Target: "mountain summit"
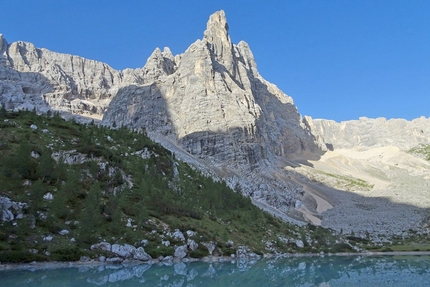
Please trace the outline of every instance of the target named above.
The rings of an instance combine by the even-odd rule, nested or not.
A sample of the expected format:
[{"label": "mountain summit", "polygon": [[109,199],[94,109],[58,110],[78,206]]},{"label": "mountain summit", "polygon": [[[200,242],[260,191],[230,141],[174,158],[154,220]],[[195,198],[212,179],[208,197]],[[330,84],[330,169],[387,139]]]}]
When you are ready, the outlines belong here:
[{"label": "mountain summit", "polygon": [[252,52],[247,44],[242,41],[237,45],[232,44],[228,32],[228,25],[223,10],[211,15],[203,39],[195,42],[181,55],[167,57],[157,48],[148,60],[144,68],[150,71],[149,67],[170,67],[154,73],[153,80],[142,85],[131,85],[119,90],[104,115],[103,123],[129,126],[135,128],[143,127],[150,131],[155,131],[178,141],[189,153],[213,156],[223,162],[230,161],[235,163],[256,165],[263,159],[270,159],[274,156],[284,156],[308,150],[317,151],[319,147],[308,131],[292,100],[274,85],[267,82],[259,75]]},{"label": "mountain summit", "polygon": [[[210,16],[203,39],[192,44],[183,54],[167,58],[157,48],[144,68],[148,70],[148,65],[155,67],[165,67],[169,62],[171,74],[160,69],[153,81],[140,85],[131,85],[120,89],[111,102],[103,118],[103,124],[109,125],[126,126],[133,128],[144,128],[149,132],[164,137],[195,157],[209,161],[211,165],[223,171],[217,173],[225,179],[239,178],[244,192],[266,202],[270,197],[270,203],[277,202],[278,206],[290,206],[295,204],[300,189],[294,185],[270,176],[264,180],[256,174],[260,168],[276,165],[280,158],[291,157],[312,153],[317,154],[322,152],[323,145],[314,138],[295,107],[293,100],[274,85],[263,79],[258,72],[253,55],[247,43],[242,41],[236,45],[232,43],[228,34],[228,26],[224,11],[219,11]],[[279,193],[280,188],[286,192]]]}]

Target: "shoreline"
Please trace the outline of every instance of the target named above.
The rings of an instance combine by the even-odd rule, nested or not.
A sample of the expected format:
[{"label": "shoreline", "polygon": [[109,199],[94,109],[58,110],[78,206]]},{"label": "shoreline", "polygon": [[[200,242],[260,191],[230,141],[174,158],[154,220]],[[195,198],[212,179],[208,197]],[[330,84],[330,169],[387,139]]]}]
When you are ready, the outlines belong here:
[{"label": "shoreline", "polygon": [[85,261],[50,261],[42,262],[20,263],[0,263],[0,271],[21,270],[29,270],[31,271],[47,269],[72,268],[108,266],[116,266],[129,267],[139,265],[150,265],[159,264],[172,265],[180,263],[200,262],[209,263],[232,263],[238,261],[258,261],[264,259],[277,259],[288,258],[309,257],[313,257],[360,256],[430,256],[430,251],[393,251],[389,252],[363,252],[353,253],[349,252],[343,253],[297,253],[275,254],[267,254],[258,258],[243,258],[220,256],[202,257],[204,258],[185,258],[181,260],[176,260],[165,262],[154,259],[146,262],[135,260],[125,260],[120,263],[112,263],[95,260]]}]

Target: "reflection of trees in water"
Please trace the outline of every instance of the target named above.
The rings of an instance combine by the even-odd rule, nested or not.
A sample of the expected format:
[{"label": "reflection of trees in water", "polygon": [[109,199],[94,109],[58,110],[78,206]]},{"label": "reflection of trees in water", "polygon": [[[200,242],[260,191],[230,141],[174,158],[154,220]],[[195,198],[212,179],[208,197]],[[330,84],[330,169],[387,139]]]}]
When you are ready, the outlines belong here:
[{"label": "reflection of trees in water", "polygon": [[355,256],[332,256],[330,257],[299,257],[263,260],[257,262],[243,261],[238,262],[212,263],[197,262],[187,263],[179,263],[167,265],[159,264],[150,265],[144,264],[132,266],[115,265],[30,271],[5,271],[0,273],[4,286],[63,286],[65,282],[73,282],[71,286],[192,286],[314,286],[326,282],[336,285],[337,281],[342,282],[345,278],[349,280],[372,280],[372,278],[386,278],[390,280],[412,280],[410,279],[429,281],[430,256],[381,256],[377,257]]}]

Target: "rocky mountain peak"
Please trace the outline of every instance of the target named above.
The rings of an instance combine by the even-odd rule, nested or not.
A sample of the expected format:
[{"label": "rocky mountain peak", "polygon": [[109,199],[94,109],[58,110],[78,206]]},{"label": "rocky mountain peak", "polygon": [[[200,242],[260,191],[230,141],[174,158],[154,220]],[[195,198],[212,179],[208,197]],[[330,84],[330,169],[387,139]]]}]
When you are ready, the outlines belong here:
[{"label": "rocky mountain peak", "polygon": [[231,63],[232,59],[233,51],[233,45],[229,36],[228,31],[229,28],[226,19],[225,12],[222,10],[211,15],[207,23],[207,28],[204,33],[204,39],[207,43],[208,47],[214,56],[216,60],[220,61],[222,64]]},{"label": "rocky mountain peak", "polygon": [[228,33],[228,29],[229,29],[224,10],[220,10],[211,15],[207,23],[207,28],[204,33],[204,37],[208,42],[212,43],[215,38],[218,38],[222,40],[226,40],[230,41],[230,39]]},{"label": "rocky mountain peak", "polygon": [[173,56],[169,48],[165,47],[163,52],[157,47],[148,59],[144,67],[144,72],[145,82],[149,83],[162,77],[174,73],[176,68],[176,64]]},{"label": "rocky mountain peak", "polygon": [[4,50],[5,51],[7,47],[7,43],[3,36],[4,35],[0,33],[0,54],[3,54]]}]

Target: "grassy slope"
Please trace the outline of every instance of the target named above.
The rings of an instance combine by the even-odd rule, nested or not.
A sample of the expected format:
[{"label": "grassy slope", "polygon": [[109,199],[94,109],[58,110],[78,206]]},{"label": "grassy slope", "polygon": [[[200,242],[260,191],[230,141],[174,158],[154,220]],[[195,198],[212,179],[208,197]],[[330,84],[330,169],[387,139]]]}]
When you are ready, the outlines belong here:
[{"label": "grassy slope", "polygon": [[408,152],[415,155],[419,157],[421,157],[429,161],[430,161],[430,145],[428,144],[421,144],[409,150]]},{"label": "grassy slope", "polygon": [[[350,249],[343,243],[335,243],[337,239],[329,230],[313,227],[298,227],[282,222],[257,208],[248,199],[230,189],[222,182],[217,182],[205,177],[184,163],[177,161],[171,153],[142,134],[123,129],[114,130],[93,125],[82,125],[64,120],[57,116],[49,117],[39,116],[31,112],[7,113],[1,111],[0,119],[0,195],[8,197],[14,201],[27,203],[23,218],[9,222],[0,223],[0,262],[11,261],[52,260],[77,260],[83,254],[97,256],[88,250],[89,246],[104,239],[112,243],[127,243],[137,245],[144,239],[150,240],[145,250],[153,256],[173,254],[173,246],[164,247],[160,240],[168,240],[174,245],[184,245],[169,236],[168,231],[181,230],[184,234],[188,229],[198,233],[193,239],[198,242],[214,241],[218,244],[214,254],[230,255],[240,245],[246,245],[257,253],[290,252],[345,251]],[[77,164],[63,164],[65,156],[56,161],[51,158],[52,153],[63,151],[86,156],[87,160]],[[190,254],[196,257],[207,255],[207,250],[200,245],[200,249]],[[305,248],[298,248],[295,243],[296,239],[304,242]],[[54,200],[42,199],[47,192],[53,194]],[[59,235],[59,230],[69,230],[69,235]],[[146,150],[146,157],[132,154]],[[53,236],[52,242],[42,240],[47,235]],[[235,244],[231,247],[225,243],[231,239]],[[30,249],[37,250],[37,254],[29,253]],[[32,129],[30,125],[35,125],[38,129]]]}]

